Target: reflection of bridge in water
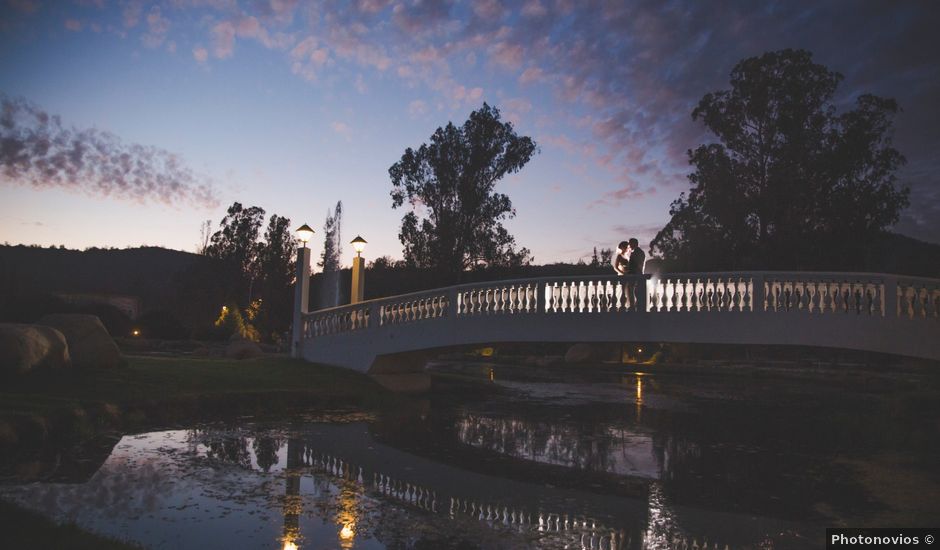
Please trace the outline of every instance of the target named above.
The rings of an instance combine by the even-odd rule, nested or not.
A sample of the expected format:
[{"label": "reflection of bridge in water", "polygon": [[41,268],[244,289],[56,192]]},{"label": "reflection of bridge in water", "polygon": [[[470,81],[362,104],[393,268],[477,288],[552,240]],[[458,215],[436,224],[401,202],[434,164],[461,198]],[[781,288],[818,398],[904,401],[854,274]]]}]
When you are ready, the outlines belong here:
[{"label": "reflection of bridge in water", "polygon": [[[300,478],[305,472],[332,477],[342,483],[354,483],[362,494],[369,493],[426,514],[445,515],[452,520],[467,518],[491,529],[522,536],[528,539],[536,538],[538,547],[589,550],[627,550],[635,548],[681,550],[729,550],[730,546],[689,537],[681,533],[676,525],[662,488],[656,482],[650,487],[648,524],[645,530],[638,533],[608,526],[591,517],[560,511],[532,510],[500,502],[439,495],[437,490],[390,476],[378,471],[366,472],[364,468],[309,447],[300,440],[292,439],[287,442],[288,471],[284,516],[284,549],[299,549],[298,541],[302,540],[298,519],[303,512],[300,504]],[[351,545],[356,533],[356,515],[349,512],[341,519],[340,541]],[[440,506],[446,497],[446,510]]]},{"label": "reflection of bridge in water", "polygon": [[424,366],[413,359],[434,350],[504,342],[661,342],[815,346],[877,352],[940,360],[940,280],[879,274],[792,272],[679,273],[623,279],[608,277],[559,277],[476,283],[368,301],[303,315],[303,339],[300,348],[305,359],[376,374],[413,371]]}]

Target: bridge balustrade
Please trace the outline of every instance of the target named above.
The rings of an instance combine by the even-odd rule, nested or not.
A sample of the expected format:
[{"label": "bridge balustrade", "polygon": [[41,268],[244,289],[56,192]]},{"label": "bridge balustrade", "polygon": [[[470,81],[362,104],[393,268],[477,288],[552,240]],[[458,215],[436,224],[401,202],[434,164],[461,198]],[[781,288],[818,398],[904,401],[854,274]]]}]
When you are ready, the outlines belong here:
[{"label": "bridge balustrade", "polygon": [[[475,283],[368,301],[304,314],[304,338],[313,346],[347,334],[388,334],[376,353],[389,353],[385,349],[419,349],[423,339],[428,339],[430,348],[469,339],[490,337],[496,329],[507,342],[516,331],[521,338],[533,339],[540,328],[546,328],[546,339],[600,338],[600,334],[647,340],[676,341],[684,334],[692,334],[695,341],[847,346],[896,353],[913,348],[912,354],[940,359],[940,346],[928,342],[940,337],[940,280],[883,274],[810,272],[707,272],[618,277],[607,276],[549,277]],[[820,319],[813,332],[838,331],[838,338],[821,341],[803,326],[783,320],[796,315]],[[322,349],[307,357],[329,361],[341,352],[328,352],[330,357],[320,356]],[[511,320],[517,317],[546,318],[536,324]],[[718,330],[723,326],[738,333],[734,340]],[[626,332],[608,330],[613,325],[625,327]],[[857,319],[851,325],[837,319]],[[882,323],[860,325],[866,319]]]}]

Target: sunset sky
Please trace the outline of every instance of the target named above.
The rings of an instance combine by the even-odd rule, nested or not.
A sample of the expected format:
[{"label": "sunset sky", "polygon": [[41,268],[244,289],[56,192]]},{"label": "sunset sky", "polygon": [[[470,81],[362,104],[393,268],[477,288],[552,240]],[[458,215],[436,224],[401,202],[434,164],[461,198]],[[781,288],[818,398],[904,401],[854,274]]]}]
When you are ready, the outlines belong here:
[{"label": "sunset sky", "polygon": [[[122,183],[108,179],[108,166],[89,165],[65,174],[50,166],[49,177],[0,173],[0,242],[87,247],[154,245],[193,251],[204,219],[216,226],[233,200],[315,227],[314,254],[319,253],[326,209],[343,200],[345,242],[360,234],[370,243],[365,255],[402,257],[398,231],[403,211],[391,209],[389,168],[408,146],[417,147],[448,120],[459,124],[486,100],[540,145],[540,152],[522,171],[497,185],[512,199],[518,215],[506,224],[520,245],[531,248],[537,263],[574,260],[635,235],[644,247],[668,219],[668,204],[688,188],[686,152],[709,138],[689,114],[704,93],[728,87],[728,72],[743,58],[786,47],[809,49],[817,61],[845,75],[837,105],[846,107],[863,91],[896,98],[904,111],[896,120],[895,144],[908,159],[900,180],[912,188],[911,203],[896,230],[912,237],[940,243],[940,2],[799,2],[602,2],[551,0],[454,2],[362,0],[354,2],[267,0],[74,1],[0,0],[0,90],[20,121],[58,115],[61,135],[71,136],[115,163],[136,162],[136,178]],[[348,265],[353,252],[347,245],[343,257]]]}]

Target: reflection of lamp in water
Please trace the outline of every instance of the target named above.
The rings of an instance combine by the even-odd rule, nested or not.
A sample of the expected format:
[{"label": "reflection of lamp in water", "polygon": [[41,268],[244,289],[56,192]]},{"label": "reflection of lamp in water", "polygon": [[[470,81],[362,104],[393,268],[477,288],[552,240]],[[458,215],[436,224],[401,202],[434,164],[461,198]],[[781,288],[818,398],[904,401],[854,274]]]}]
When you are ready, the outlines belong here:
[{"label": "reflection of lamp in water", "polygon": [[301,475],[299,468],[301,464],[300,457],[302,450],[299,440],[289,439],[287,445],[286,489],[283,504],[283,510],[284,520],[282,542],[283,540],[283,550],[298,550],[297,540],[300,536],[300,530],[299,519],[302,512],[302,499],[300,495],[300,479]]},{"label": "reflection of lamp in water", "polygon": [[641,419],[641,415],[643,402],[643,388],[642,373],[637,373],[636,382],[636,416],[638,423]]},{"label": "reflection of lamp in water", "polygon": [[352,549],[356,533],[355,530],[358,518],[358,489],[354,482],[345,479],[342,484],[341,491],[339,497],[339,508],[337,520],[337,524],[342,525],[339,535],[340,547],[345,550]]}]

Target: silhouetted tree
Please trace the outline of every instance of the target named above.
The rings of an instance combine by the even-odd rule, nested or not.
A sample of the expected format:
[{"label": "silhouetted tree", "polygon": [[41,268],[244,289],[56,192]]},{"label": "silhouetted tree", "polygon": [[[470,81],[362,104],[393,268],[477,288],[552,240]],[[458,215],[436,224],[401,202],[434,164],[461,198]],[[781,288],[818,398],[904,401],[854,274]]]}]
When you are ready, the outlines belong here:
[{"label": "silhouetted tree", "polygon": [[324,226],[324,249],[317,265],[322,268],[322,274],[320,289],[320,307],[333,307],[339,305],[340,298],[339,285],[339,274],[341,267],[341,236],[342,214],[342,202],[338,201],[332,214],[328,211]]},{"label": "silhouetted tree", "polygon": [[516,215],[508,196],[494,192],[495,183],[505,175],[519,171],[530,159],[537,147],[532,138],[517,135],[511,122],[501,122],[499,110],[484,103],[481,109],[471,113],[468,120],[459,128],[450,123],[434,132],[428,144],[422,144],[416,151],[408,147],[400,160],[388,169],[393,187],[391,194],[394,209],[408,203],[412,208],[403,218],[399,237],[404,247],[405,262],[420,267],[433,267],[457,279],[461,271],[480,265],[520,265],[530,261],[528,248],[515,249],[515,240],[500,222]]},{"label": "silhouetted tree", "polygon": [[294,276],[294,263],[295,249],[293,237],[290,227],[291,223],[289,218],[272,215],[264,235],[264,240],[260,247],[258,263],[261,276],[261,294],[263,301],[258,322],[263,329],[266,337],[286,330],[291,318],[291,292]]},{"label": "silhouetted tree", "polygon": [[220,223],[220,229],[211,236],[211,244],[206,248],[205,255],[235,263],[248,280],[252,280],[257,272],[257,260],[259,249],[258,239],[260,229],[263,223],[265,212],[262,208],[255,206],[245,208],[238,202],[234,202],[228,209],[226,215]]},{"label": "silhouetted tree", "polygon": [[671,219],[650,244],[653,251],[698,269],[749,267],[774,268],[853,268],[864,264],[867,244],[898,219],[900,211],[908,204],[908,189],[897,189],[895,172],[905,160],[891,145],[891,125],[898,108],[896,101],[865,94],[857,96],[855,109],[837,115],[832,99],[842,76],[812,61],[809,51],[786,49],[743,60],[731,71],[731,89],[706,94],[692,113],[693,120],[701,120],[720,142],[702,145],[688,153],[694,171],[689,176],[693,188],[671,204]]},{"label": "silhouetted tree", "polygon": [[210,243],[211,235],[212,237],[211,224],[211,220],[205,220],[200,226],[200,237],[196,249],[196,254],[205,255]]}]

